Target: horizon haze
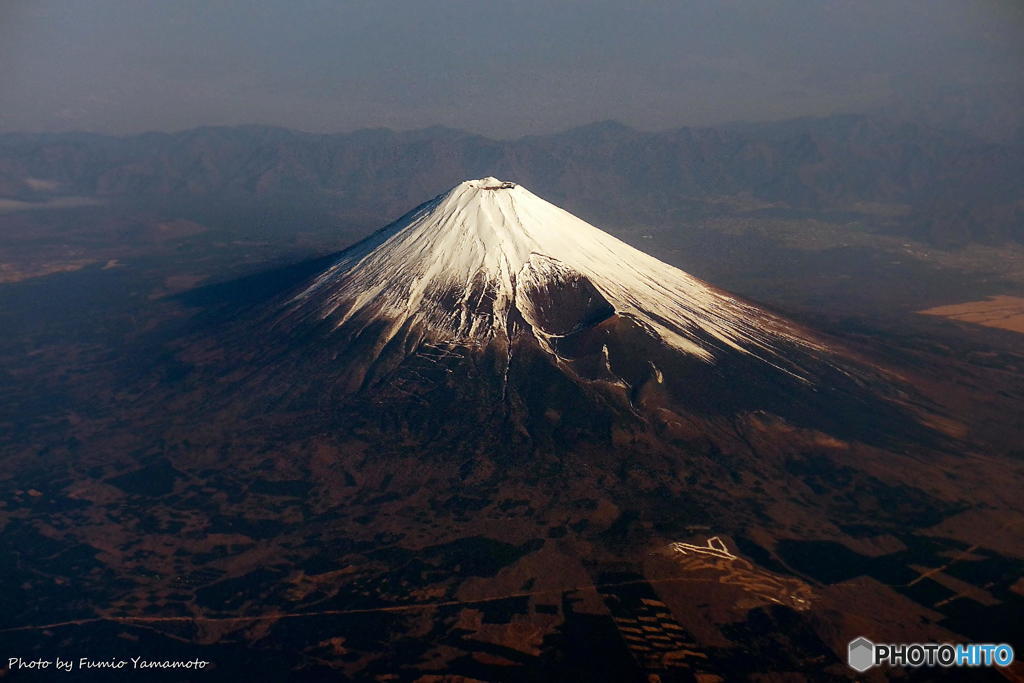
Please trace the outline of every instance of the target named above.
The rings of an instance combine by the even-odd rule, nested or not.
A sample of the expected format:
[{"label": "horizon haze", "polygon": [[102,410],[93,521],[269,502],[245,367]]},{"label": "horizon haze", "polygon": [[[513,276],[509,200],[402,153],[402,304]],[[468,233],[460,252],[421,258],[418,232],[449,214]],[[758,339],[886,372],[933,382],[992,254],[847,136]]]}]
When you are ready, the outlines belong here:
[{"label": "horizon haze", "polygon": [[0,131],[82,131],[117,134],[186,129],[202,125],[271,124],[313,132],[339,132],[378,127],[406,130],[440,125],[504,139],[613,119],[642,130],[844,113],[879,112],[954,128],[967,118],[984,137],[1016,135],[1024,92],[1023,8],[1012,2],[807,3],[784,0],[748,5],[732,2],[650,2],[637,9],[603,1],[586,3],[533,1],[496,5],[462,1],[263,3],[257,6],[232,0],[215,3],[99,0],[86,4],[14,1],[0,7],[0,55],[7,67],[0,83]]}]

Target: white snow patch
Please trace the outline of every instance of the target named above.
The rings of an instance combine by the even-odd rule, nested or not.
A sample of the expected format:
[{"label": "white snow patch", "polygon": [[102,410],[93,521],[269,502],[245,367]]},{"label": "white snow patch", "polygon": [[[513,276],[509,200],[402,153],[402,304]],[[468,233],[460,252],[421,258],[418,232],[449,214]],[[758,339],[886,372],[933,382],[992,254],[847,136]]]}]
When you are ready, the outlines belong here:
[{"label": "white snow patch", "polygon": [[654,363],[649,361],[649,364],[654,374],[656,380],[658,384],[664,383],[664,377],[661,371]]}]

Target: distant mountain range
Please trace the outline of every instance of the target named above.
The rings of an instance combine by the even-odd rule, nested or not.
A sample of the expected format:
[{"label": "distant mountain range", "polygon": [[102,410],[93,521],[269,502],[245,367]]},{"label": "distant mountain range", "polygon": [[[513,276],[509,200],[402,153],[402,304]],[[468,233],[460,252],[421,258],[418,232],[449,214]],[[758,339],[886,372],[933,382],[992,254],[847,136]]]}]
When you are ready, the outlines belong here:
[{"label": "distant mountain range", "polygon": [[316,209],[351,225],[375,227],[464,178],[495,175],[529,185],[541,195],[593,220],[665,225],[716,212],[737,201],[777,209],[866,211],[882,206],[900,216],[899,231],[942,245],[1024,240],[1024,144],[987,142],[978,138],[875,117],[848,115],[770,123],[641,132],[613,122],[596,123],[555,134],[501,141],[443,127],[404,132],[381,129],[326,135],[259,126],[207,127],[175,133],[151,133],[122,138],[80,133],[0,135],[0,198],[42,202],[60,195],[140,202],[193,202],[223,206],[271,207],[279,211]]}]

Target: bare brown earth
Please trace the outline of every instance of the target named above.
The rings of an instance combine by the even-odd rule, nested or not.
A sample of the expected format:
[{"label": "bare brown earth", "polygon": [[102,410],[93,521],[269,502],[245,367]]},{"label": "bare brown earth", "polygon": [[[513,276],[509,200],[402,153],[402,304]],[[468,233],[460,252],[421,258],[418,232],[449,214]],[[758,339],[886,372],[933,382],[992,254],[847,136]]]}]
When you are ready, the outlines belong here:
[{"label": "bare brown earth", "polygon": [[990,297],[982,301],[975,301],[936,307],[920,311],[921,314],[939,316],[953,320],[1024,333],[1024,298],[1012,296],[999,295]]},{"label": "bare brown earth", "polygon": [[28,265],[21,265],[14,263],[0,263],[0,283],[18,282],[26,279],[45,276],[61,272],[73,272],[95,262],[90,258],[64,262],[46,262]]}]

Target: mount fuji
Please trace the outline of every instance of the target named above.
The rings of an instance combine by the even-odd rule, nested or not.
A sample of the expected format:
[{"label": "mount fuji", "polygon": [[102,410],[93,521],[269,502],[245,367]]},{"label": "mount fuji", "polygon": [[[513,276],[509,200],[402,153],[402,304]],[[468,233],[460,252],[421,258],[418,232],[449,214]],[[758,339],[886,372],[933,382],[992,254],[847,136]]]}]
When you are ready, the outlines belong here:
[{"label": "mount fuji", "polygon": [[490,177],[465,181],[342,252],[317,261],[298,282],[293,281],[222,334],[233,369],[220,374],[247,378],[246,397],[263,410],[316,405],[323,411],[361,404],[394,405],[405,420],[413,404],[464,403],[463,414],[475,414],[488,405],[503,428],[514,422],[518,435],[538,436],[564,426],[568,414],[589,425],[595,418],[678,426],[697,418],[767,413],[793,425],[878,444],[909,428],[920,438],[922,428],[898,378],[802,326],[715,287],[634,248],[513,183]]}]

